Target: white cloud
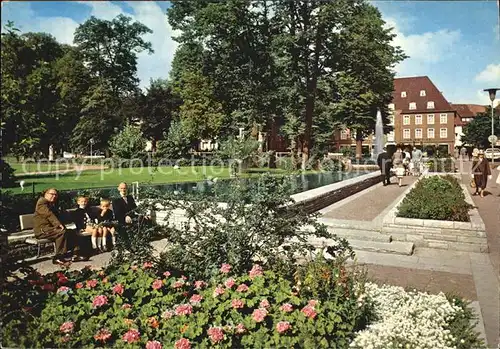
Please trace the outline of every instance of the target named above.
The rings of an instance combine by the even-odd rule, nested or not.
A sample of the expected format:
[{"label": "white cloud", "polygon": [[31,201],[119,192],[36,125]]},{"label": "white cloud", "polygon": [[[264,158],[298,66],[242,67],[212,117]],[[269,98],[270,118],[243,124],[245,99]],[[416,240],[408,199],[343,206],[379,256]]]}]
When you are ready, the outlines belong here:
[{"label": "white cloud", "polygon": [[500,64],[489,64],[486,68],[477,75],[476,74],[475,80],[479,82],[491,83],[496,84],[500,84]]},{"label": "white cloud", "polygon": [[[488,93],[482,90],[477,90],[476,92],[476,96],[475,101],[469,102],[470,103],[475,103],[483,105],[491,105],[491,101]],[[500,103],[500,91],[497,91],[497,97],[494,101],[494,105],[495,107],[499,105]]]}]

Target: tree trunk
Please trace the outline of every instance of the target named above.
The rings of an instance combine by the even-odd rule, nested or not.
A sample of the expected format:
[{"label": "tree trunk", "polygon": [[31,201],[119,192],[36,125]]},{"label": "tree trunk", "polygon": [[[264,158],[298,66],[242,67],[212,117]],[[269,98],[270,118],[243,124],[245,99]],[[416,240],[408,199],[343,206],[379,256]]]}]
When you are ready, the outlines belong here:
[{"label": "tree trunk", "polygon": [[356,159],[360,160],[362,157],[362,147],[363,139],[362,134],[360,130],[359,129],[356,133]]}]

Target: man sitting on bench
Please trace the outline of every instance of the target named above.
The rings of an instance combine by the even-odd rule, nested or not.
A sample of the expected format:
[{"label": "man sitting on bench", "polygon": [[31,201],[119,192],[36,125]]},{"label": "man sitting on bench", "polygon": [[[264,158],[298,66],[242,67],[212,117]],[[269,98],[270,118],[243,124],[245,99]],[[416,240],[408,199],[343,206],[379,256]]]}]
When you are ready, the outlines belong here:
[{"label": "man sitting on bench", "polygon": [[121,196],[112,200],[112,205],[115,219],[117,220],[120,225],[128,224],[132,224],[132,219],[135,215],[134,211],[137,207],[134,198],[130,195],[128,195],[128,188],[126,182],[121,182],[118,187],[118,190]]},{"label": "man sitting on bench", "polygon": [[43,196],[37,201],[34,216],[34,234],[37,239],[47,239],[55,242],[56,246],[56,254],[53,258],[53,263],[56,264],[65,265],[70,261],[66,259],[64,255],[68,253],[68,248],[73,250],[75,254],[72,260],[75,261],[85,261],[89,259],[78,255],[79,246],[76,243],[76,235],[74,231],[68,231],[65,226],[61,223],[60,218],[61,214],[55,205],[58,195],[56,188],[50,188],[44,192]]}]

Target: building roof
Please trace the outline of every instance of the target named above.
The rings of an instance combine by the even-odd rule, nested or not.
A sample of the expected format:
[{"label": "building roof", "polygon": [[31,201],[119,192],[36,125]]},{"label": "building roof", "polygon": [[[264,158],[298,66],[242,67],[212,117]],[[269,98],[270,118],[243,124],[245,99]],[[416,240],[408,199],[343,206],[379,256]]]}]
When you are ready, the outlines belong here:
[{"label": "building roof", "polygon": [[[394,81],[393,102],[395,110],[400,110],[405,113],[423,113],[445,111],[452,111],[454,110],[443,95],[429,78],[428,76],[416,76],[418,77],[395,78]],[[434,102],[434,109],[428,109],[426,103],[430,101]],[[416,109],[412,110],[409,109],[409,103],[412,102],[416,103]],[[425,96],[421,96],[420,93],[421,90],[425,91]],[[402,97],[402,92],[406,92],[406,97]]]},{"label": "building roof", "polygon": [[486,106],[475,104],[451,104],[451,105],[457,112],[460,116],[462,118],[471,118],[475,117],[479,113],[484,113],[486,110]]}]

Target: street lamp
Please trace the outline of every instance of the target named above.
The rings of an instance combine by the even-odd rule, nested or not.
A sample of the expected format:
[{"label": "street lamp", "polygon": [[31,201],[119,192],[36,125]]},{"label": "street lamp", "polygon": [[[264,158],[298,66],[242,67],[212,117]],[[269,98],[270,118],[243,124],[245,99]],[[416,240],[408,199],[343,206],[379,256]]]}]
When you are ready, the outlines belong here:
[{"label": "street lamp", "polygon": [[92,137],[89,141],[90,147],[90,152],[91,166],[93,161],[91,160],[93,159],[92,156],[92,152],[93,154],[92,149],[93,145],[95,142],[93,138]]},{"label": "street lamp", "polygon": [[495,154],[494,150],[494,146],[498,139],[495,135],[494,132],[494,101],[496,97],[496,93],[500,88],[490,88],[488,89],[484,89],[484,91],[489,93],[489,97],[491,101],[491,134],[489,138],[487,139],[490,141],[492,150],[492,163],[494,163]]}]

